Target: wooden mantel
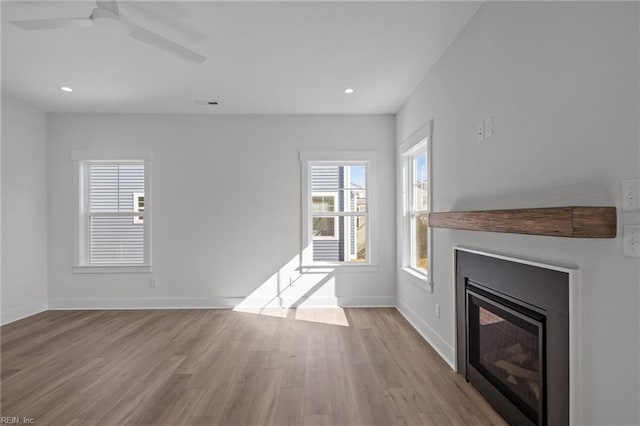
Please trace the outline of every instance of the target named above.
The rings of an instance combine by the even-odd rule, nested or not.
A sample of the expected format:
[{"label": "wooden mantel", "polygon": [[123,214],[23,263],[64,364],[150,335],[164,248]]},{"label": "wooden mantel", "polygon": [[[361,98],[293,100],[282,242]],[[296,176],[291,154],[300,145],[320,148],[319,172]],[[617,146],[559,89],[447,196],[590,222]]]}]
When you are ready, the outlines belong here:
[{"label": "wooden mantel", "polygon": [[429,226],[433,228],[444,228],[493,232],[580,238],[615,238],[617,229],[616,212],[616,207],[556,207],[552,208],[535,208],[500,210],[437,212],[429,214]]}]

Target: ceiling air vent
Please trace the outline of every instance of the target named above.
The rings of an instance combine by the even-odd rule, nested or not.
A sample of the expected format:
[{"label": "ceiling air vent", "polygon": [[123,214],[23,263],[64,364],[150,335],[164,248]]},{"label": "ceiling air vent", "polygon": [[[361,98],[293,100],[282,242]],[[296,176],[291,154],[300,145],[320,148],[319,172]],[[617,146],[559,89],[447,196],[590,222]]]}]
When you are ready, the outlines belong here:
[{"label": "ceiling air vent", "polygon": [[221,102],[220,101],[210,100],[196,100],[194,101],[197,105],[204,106],[220,106]]}]

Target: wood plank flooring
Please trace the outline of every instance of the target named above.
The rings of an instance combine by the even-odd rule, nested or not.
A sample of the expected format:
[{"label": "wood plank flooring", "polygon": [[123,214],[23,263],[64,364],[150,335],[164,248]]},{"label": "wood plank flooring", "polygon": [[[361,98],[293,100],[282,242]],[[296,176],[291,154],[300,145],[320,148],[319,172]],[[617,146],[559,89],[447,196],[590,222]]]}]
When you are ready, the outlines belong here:
[{"label": "wood plank flooring", "polygon": [[456,375],[394,308],[300,309],[244,310],[48,311],[1,328],[1,416],[31,417],[38,425],[406,425],[505,425],[504,421],[491,408],[460,376]]}]

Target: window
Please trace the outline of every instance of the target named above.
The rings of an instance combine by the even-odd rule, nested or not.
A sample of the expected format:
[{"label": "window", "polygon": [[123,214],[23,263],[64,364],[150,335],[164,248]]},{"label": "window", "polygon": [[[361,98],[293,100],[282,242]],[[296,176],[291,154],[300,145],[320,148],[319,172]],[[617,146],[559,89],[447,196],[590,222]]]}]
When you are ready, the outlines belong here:
[{"label": "window", "polygon": [[301,152],[303,184],[303,234],[302,238],[303,250],[303,263],[307,265],[337,264],[346,265],[369,265],[375,263],[373,222],[375,173],[375,152],[365,151],[361,152]]},{"label": "window", "polygon": [[402,266],[406,269],[425,280],[429,279],[431,252],[431,232],[428,226],[428,214],[431,209],[431,180],[430,145],[431,123],[429,122],[400,147],[400,154],[402,165],[403,193],[402,230]]},{"label": "window", "polygon": [[426,273],[428,269],[428,244],[427,217],[429,209],[428,203],[427,157],[426,147],[410,156],[408,171],[410,188],[409,193],[409,197],[408,217],[409,221],[411,254],[410,265],[411,267]]},{"label": "window", "polygon": [[150,270],[150,202],[149,193],[150,159],[124,156],[114,160],[104,155],[74,153],[75,189],[75,259],[74,272],[146,272]]}]

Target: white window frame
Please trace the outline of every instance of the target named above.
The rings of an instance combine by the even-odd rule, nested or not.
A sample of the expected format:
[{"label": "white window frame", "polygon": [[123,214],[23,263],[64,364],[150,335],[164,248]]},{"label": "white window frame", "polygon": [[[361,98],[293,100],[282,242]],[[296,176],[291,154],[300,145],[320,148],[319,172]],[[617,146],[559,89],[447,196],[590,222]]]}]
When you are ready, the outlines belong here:
[{"label": "white window frame", "polygon": [[420,155],[426,153],[427,159],[427,199],[428,209],[419,213],[432,211],[432,132],[432,121],[430,120],[423,125],[400,145],[398,154],[401,174],[401,193],[400,238],[399,245],[401,249],[400,258],[400,267],[410,278],[420,286],[428,290],[432,290],[433,282],[433,233],[432,228],[428,228],[428,240],[427,245],[428,267],[427,271],[414,267],[415,237],[412,228],[412,217],[417,212],[412,210],[414,193],[413,188],[413,166],[415,158]]},{"label": "white window frame", "polygon": [[[300,151],[301,172],[301,266],[306,267],[357,268],[361,270],[370,269],[374,271],[377,267],[377,171],[376,167],[377,157],[376,151]],[[319,262],[313,260],[313,234],[312,218],[314,214],[312,209],[311,170],[314,165],[367,165],[365,188],[367,196],[367,236],[367,245],[366,249],[367,257],[366,262]],[[353,216],[352,214],[341,212],[335,212],[334,216]]]},{"label": "white window frame", "polygon": [[[74,234],[73,239],[74,243],[73,252],[74,256],[72,269],[74,273],[144,273],[151,272],[151,164],[153,155],[149,152],[111,152],[73,151],[72,156],[74,183],[73,210]],[[142,264],[90,264],[89,259],[89,222],[87,188],[88,190],[88,166],[91,162],[120,163],[144,161],[145,185],[144,189],[145,199],[144,212],[139,212],[136,216],[143,216],[144,240],[144,260]],[[131,216],[130,212],[124,215]]]}]

